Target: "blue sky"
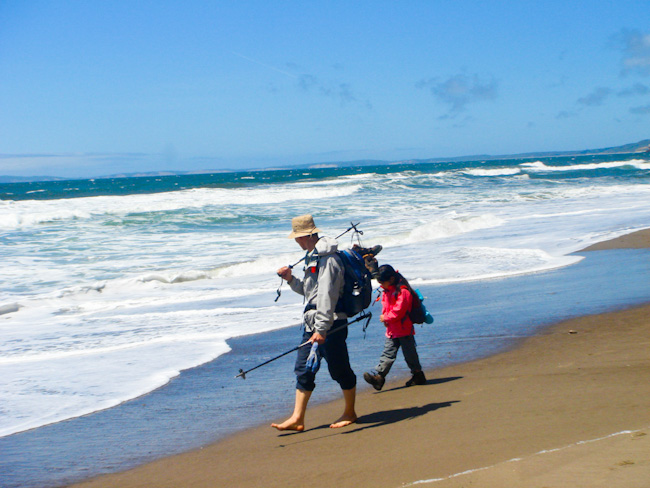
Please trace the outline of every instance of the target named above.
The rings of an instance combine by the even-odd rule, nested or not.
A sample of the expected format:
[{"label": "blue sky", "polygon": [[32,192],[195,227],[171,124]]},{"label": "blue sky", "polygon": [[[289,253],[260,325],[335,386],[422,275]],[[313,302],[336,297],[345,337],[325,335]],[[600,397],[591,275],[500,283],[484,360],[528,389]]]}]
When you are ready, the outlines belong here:
[{"label": "blue sky", "polygon": [[483,154],[498,154],[607,147],[650,138],[650,1],[463,1],[215,1],[54,1],[0,0],[0,174],[84,177],[123,172],[268,167],[293,164],[366,159],[397,160]]}]

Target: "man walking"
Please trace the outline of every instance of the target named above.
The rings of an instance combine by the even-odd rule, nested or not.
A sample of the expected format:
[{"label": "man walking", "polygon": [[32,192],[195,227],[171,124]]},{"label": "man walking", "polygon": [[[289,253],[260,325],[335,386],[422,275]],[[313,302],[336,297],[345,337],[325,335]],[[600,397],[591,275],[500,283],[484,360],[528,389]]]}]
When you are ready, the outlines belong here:
[{"label": "man walking", "polygon": [[326,360],[330,375],[341,387],[345,403],[344,410],[340,418],[330,425],[331,428],[340,428],[355,422],[357,418],[355,410],[356,386],[356,377],[350,365],[346,340],[348,332],[346,313],[336,311],[337,304],[343,292],[344,276],[344,266],[336,252],[338,247],[337,240],[327,237],[319,237],[312,215],[303,215],[292,219],[292,232],[288,237],[294,239],[306,253],[304,278],[301,280],[293,275],[290,267],[284,267],[278,270],[278,274],[287,281],[293,291],[304,296],[306,305],[303,315],[303,337],[301,343],[308,342],[318,344],[315,359],[308,345],[299,348],[294,370],[297,378],[294,413],[286,421],[271,425],[278,430],[288,430],[303,431],[305,427],[305,415],[308,402],[315,387],[315,379],[321,356]]}]

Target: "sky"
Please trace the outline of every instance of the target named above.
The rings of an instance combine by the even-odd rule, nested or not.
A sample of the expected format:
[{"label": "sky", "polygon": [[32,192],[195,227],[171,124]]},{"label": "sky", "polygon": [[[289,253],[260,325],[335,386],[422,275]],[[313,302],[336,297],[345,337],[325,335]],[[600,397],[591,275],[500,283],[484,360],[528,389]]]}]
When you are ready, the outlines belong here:
[{"label": "sky", "polygon": [[80,178],[127,172],[244,169],[371,159],[393,161],[485,154],[495,155],[611,147],[650,138],[650,0],[475,1],[463,0],[395,1],[252,1],[0,0],[0,175],[28,176],[41,175]]}]

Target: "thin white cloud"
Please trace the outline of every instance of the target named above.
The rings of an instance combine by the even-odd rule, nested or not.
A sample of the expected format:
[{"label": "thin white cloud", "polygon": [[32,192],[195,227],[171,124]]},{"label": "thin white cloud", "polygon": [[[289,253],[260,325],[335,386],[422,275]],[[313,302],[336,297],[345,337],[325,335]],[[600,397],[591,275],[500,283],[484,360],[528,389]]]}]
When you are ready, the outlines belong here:
[{"label": "thin white cloud", "polygon": [[586,106],[599,106],[603,104],[607,98],[611,95],[612,91],[610,88],[604,87],[598,87],[593,91],[589,94],[584,97],[579,98],[577,101],[578,104]]},{"label": "thin white cloud", "polygon": [[644,105],[646,106],[634,107],[633,107],[629,109],[630,113],[640,115],[650,115],[650,105]]},{"label": "thin white cloud", "polygon": [[556,115],[556,119],[561,120],[572,118],[577,116],[578,115],[576,112],[570,111],[561,111]]},{"label": "thin white cloud", "polygon": [[434,97],[445,104],[449,106],[449,111],[442,118],[454,118],[460,113],[466,110],[467,106],[478,102],[494,100],[498,97],[498,85],[497,81],[493,79],[486,81],[481,80],[477,74],[470,76],[463,74],[457,74],[443,80],[439,78],[431,78],[422,80],[415,85],[419,88],[429,90]]},{"label": "thin white cloud", "polygon": [[621,75],[631,75],[650,76],[650,33],[644,33],[637,30],[632,30],[624,29],[614,36],[613,40],[617,46],[621,51],[623,56],[621,61],[622,67]]},{"label": "thin white cloud", "polygon": [[342,81],[324,81],[314,75],[308,74],[303,74],[299,77],[298,86],[305,92],[312,92],[337,101],[341,106],[345,106],[353,104],[360,105],[370,110],[372,106],[371,102],[358,96],[350,84]]},{"label": "thin white cloud", "polygon": [[156,164],[162,159],[161,155],[147,155],[139,153],[89,154],[69,153],[71,154],[0,154],[0,175],[15,176],[28,176],[32,175],[64,177],[81,177],[120,173],[130,171],[135,167],[139,167]]},{"label": "thin white cloud", "polygon": [[650,94],[650,87],[641,83],[636,83],[628,88],[619,91],[617,94],[620,97],[626,97],[641,96],[645,95]]},{"label": "thin white cloud", "polygon": [[258,60],[245,55],[234,51],[230,51],[232,54],[250,62],[279,73],[291,78],[297,78],[299,77],[295,74],[287,71],[265,63]]}]

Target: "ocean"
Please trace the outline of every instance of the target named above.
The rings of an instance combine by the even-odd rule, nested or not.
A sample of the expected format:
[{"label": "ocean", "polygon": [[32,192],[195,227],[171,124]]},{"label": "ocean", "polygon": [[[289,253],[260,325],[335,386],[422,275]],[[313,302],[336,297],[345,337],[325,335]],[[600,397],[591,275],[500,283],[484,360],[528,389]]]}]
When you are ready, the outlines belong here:
[{"label": "ocean", "polygon": [[[289,236],[291,217],[311,212],[323,235],[337,236],[356,223],[363,235],[348,232],[338,240],[342,248],[360,240],[365,247],[381,243],[380,264],[391,263],[415,286],[427,291],[426,302],[436,317],[437,344],[456,341],[472,347],[445,348],[444,358],[432,348],[427,368],[467,360],[495,351],[551,319],[647,300],[650,296],[627,288],[604,302],[597,293],[576,308],[571,285],[556,292],[567,297],[556,313],[543,315],[545,305],[539,304],[527,330],[516,329],[518,320],[509,320],[492,330],[470,310],[493,303],[495,296],[485,295],[485,284],[499,284],[511,291],[515,282],[519,293],[538,294],[547,285],[524,285],[537,276],[554,276],[575,269],[589,277],[584,255],[575,253],[591,244],[650,226],[650,161],[645,154],[621,154],[533,159],[487,160],[235,172],[207,174],[0,184],[0,236],[2,259],[0,299],[0,449],[26,442],[73,422],[109,415],[149,403],[193,375],[219,379],[221,394],[205,399],[206,418],[213,411],[225,412],[242,403],[241,383],[232,383],[238,367],[248,368],[291,347],[300,321],[303,300],[283,284],[278,301],[279,267],[297,262],[304,254]],[[171,453],[169,447],[125,460],[105,459],[105,467],[75,465],[56,477],[51,471],[36,478],[0,477],[0,486],[51,486]],[[260,402],[271,416],[292,401],[291,358],[277,370],[290,398],[277,405],[263,399],[270,386],[245,380],[258,395],[247,403],[259,416]],[[367,342],[358,329],[350,335],[351,350],[371,350],[367,358],[378,356],[382,335],[369,329]],[[173,440],[184,449],[194,447],[216,436],[180,437]],[[3,469],[17,474],[21,455],[14,450]],[[613,252],[608,259],[627,265],[630,253]],[[622,282],[634,275],[633,271],[618,270]],[[445,339],[446,324],[454,323],[454,333]],[[634,285],[648,281],[646,271]],[[131,426],[146,423],[139,417]]]}]

